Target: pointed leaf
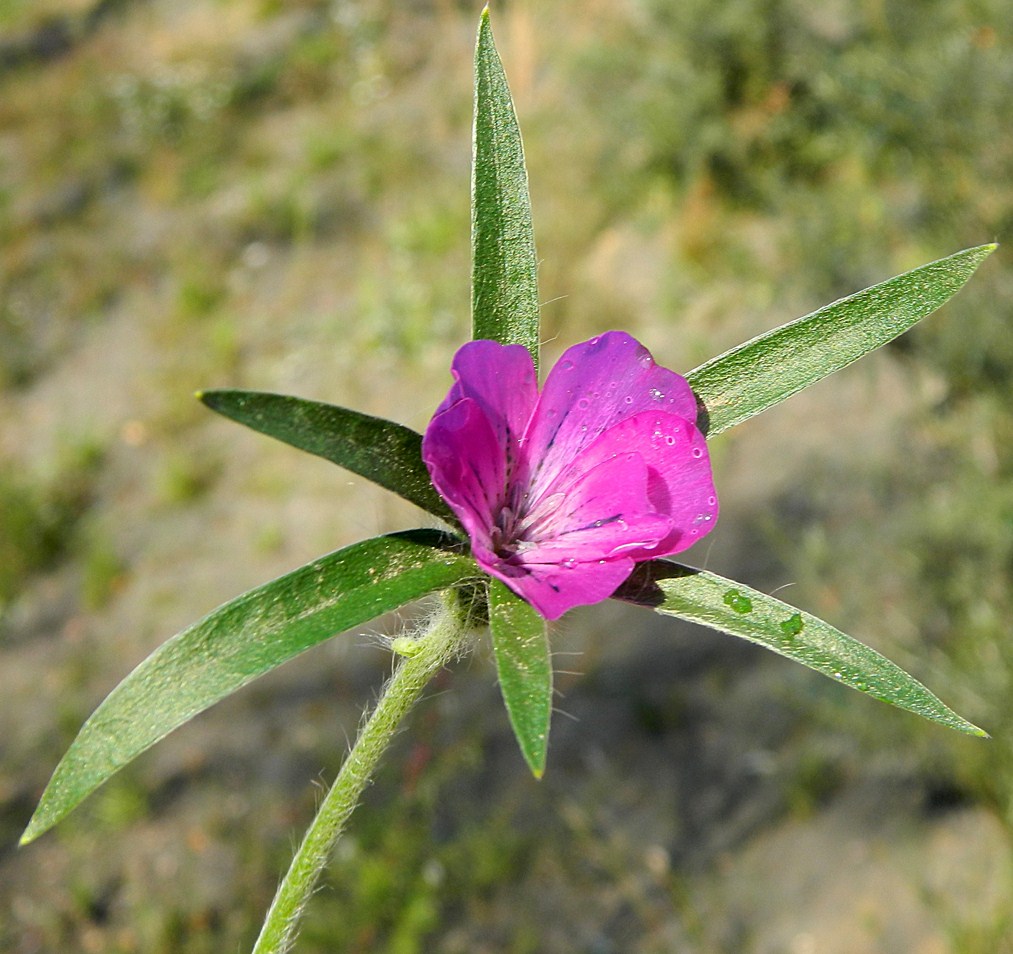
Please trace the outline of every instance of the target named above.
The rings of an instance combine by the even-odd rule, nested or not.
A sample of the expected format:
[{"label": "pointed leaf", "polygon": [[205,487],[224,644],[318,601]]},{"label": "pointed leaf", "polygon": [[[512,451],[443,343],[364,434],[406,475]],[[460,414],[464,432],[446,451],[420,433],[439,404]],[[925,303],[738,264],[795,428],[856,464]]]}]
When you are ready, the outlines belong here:
[{"label": "pointed leaf", "polygon": [[512,726],[524,757],[535,776],[541,777],[545,768],[552,699],[552,672],[546,622],[532,607],[498,580],[492,580],[489,592],[490,627],[500,686]]},{"label": "pointed leaf", "polygon": [[91,716],[57,768],[21,841],[30,841],[52,826],[116,771],[174,729],[219,700],[310,647],[349,628],[478,573],[476,564],[456,548],[454,537],[433,531],[412,531],[375,538],[344,548],[238,597],[167,641],[121,682]]},{"label": "pointed leaf", "polygon": [[615,597],[670,615],[689,620],[757,643],[869,695],[959,731],[983,737],[987,733],[958,716],[925,687],[885,657],[823,621],[770,596],[705,571],[693,569],[665,560],[653,560],[641,564]]},{"label": "pointed leaf", "polygon": [[710,437],[769,408],[895,338],[941,306],[959,290],[996,246],[987,245],[966,250],[913,270],[828,305],[819,310],[751,340],[705,363],[685,376],[705,408],[699,426]]},{"label": "pointed leaf", "polygon": [[522,141],[507,80],[496,49],[487,8],[482,13],[475,56],[475,88],[472,199],[472,239],[473,261],[472,290],[473,338],[524,345],[532,355],[537,372],[539,352],[539,308],[537,286],[537,265],[527,177]]},{"label": "pointed leaf", "polygon": [[421,457],[421,435],[402,425],[341,407],[285,395],[239,390],[216,390],[198,393],[198,398],[211,409],[254,430],[331,461],[396,493],[433,515],[456,524],[456,519],[434,488]]}]

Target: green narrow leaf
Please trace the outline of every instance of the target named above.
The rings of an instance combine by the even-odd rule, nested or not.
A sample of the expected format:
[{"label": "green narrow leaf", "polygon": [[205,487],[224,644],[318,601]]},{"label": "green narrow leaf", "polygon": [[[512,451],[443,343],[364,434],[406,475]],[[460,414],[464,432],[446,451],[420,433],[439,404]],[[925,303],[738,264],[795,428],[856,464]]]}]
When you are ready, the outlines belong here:
[{"label": "green narrow leaf", "polygon": [[925,687],[885,657],[823,621],[770,596],[705,571],[693,569],[665,560],[643,562],[615,597],[747,639],[876,698],[967,734],[987,737],[987,733],[958,716]]},{"label": "green narrow leaf", "polygon": [[199,399],[211,409],[235,421],[290,445],[329,460],[394,492],[433,515],[456,524],[456,519],[434,488],[421,457],[421,435],[399,424],[340,407],[290,396],[243,390],[214,390],[198,393]]},{"label": "green narrow leaf", "polygon": [[433,531],[408,531],[367,540],[332,553],[228,602],[162,645],[121,682],[90,717],[57,768],[21,841],[26,844],[55,824],[115,772],[180,725],[229,694],[310,647],[334,635],[437,590],[444,589],[480,573],[471,558],[460,553],[453,537]]},{"label": "green narrow leaf", "polygon": [[532,355],[537,372],[539,353],[539,307],[537,285],[537,265],[527,176],[522,141],[507,80],[496,49],[487,8],[482,13],[475,55],[475,89],[472,192],[472,242],[473,262],[472,285],[473,338],[525,346]]},{"label": "green narrow leaf", "polygon": [[546,622],[533,608],[496,579],[491,582],[489,593],[490,628],[501,690],[512,726],[524,757],[535,776],[541,777],[545,769],[552,700],[552,672]]},{"label": "green narrow leaf", "polygon": [[753,339],[709,361],[688,374],[687,379],[707,412],[701,416],[701,427],[709,438],[771,407],[897,337],[949,300],[968,280],[984,259],[997,247],[993,244],[965,250],[878,284]]}]

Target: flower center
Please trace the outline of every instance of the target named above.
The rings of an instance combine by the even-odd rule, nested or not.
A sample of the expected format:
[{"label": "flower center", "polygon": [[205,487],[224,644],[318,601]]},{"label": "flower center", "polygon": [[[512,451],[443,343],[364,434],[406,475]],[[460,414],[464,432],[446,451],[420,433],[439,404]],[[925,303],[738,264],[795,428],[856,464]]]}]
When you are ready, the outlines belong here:
[{"label": "flower center", "polygon": [[551,494],[536,501],[531,506],[526,494],[517,506],[503,505],[499,510],[490,531],[491,548],[500,558],[507,559],[535,544],[545,536],[552,536],[551,523],[565,497],[563,493]]}]

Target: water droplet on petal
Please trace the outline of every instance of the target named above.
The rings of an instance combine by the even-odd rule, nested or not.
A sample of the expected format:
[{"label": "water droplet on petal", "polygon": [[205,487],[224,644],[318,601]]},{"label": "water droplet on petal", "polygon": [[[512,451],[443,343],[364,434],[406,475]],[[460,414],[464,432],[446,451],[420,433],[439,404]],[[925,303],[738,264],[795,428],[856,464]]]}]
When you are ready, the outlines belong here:
[{"label": "water droplet on petal", "polygon": [[633,397],[628,395],[624,399],[624,403],[628,405],[632,404],[633,402]]},{"label": "water droplet on petal", "polygon": [[600,336],[594,336],[588,340],[587,344],[591,346],[597,345],[600,340]]},{"label": "water droplet on petal", "polygon": [[666,436],[665,441],[667,445],[671,446],[675,445],[676,441],[675,437],[671,435],[667,437]]},{"label": "water droplet on petal", "polygon": [[590,402],[587,398],[581,398],[577,403],[577,407],[582,410],[586,410],[589,406]]},{"label": "water droplet on petal", "polygon": [[692,456],[697,459],[701,458],[703,455],[703,450],[700,448],[694,448],[692,451]]},{"label": "water droplet on petal", "polygon": [[710,496],[707,501],[708,505],[713,507],[716,503],[716,497],[714,496]]},{"label": "water droplet on petal", "polygon": [[562,565],[568,569],[573,569],[577,566],[577,561],[573,558],[569,558],[564,561]]},{"label": "water droplet on petal", "polygon": [[664,392],[657,388],[651,388],[649,392],[651,397],[656,401],[664,400],[665,396]]},{"label": "water droplet on petal", "polygon": [[557,366],[561,371],[572,371],[575,366],[573,360],[565,359],[567,360],[560,361]]}]

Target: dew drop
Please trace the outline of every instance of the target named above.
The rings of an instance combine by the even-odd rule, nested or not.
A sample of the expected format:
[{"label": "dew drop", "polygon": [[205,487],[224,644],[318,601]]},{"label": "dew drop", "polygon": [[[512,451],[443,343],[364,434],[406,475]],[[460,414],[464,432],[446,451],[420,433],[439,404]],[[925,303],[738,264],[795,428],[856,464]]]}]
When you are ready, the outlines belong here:
[{"label": "dew drop", "polygon": [[581,398],[577,403],[577,407],[582,410],[586,410],[590,404],[589,400],[586,398]]},{"label": "dew drop", "polygon": [[558,367],[561,371],[572,371],[574,367],[574,361],[567,359],[559,362]]},{"label": "dew drop", "polygon": [[632,404],[633,402],[633,397],[628,395],[624,399],[624,403],[628,405]]},{"label": "dew drop", "polygon": [[714,496],[710,496],[707,502],[709,506],[714,506],[716,503],[716,497]]},{"label": "dew drop", "polygon": [[665,396],[664,392],[657,388],[651,388],[649,392],[651,397],[655,400],[658,401],[664,400]]},{"label": "dew drop", "polygon": [[700,448],[694,448],[692,451],[692,456],[697,459],[701,458],[703,455],[703,450]]},{"label": "dew drop", "polygon": [[577,566],[577,561],[573,558],[569,558],[563,562],[563,566],[568,569],[573,569]]},{"label": "dew drop", "polygon": [[594,336],[588,340],[587,344],[591,346],[597,345],[601,340],[600,336]]},{"label": "dew drop", "polygon": [[673,436],[669,436],[665,438],[666,445],[672,446],[676,444],[676,438]]}]

